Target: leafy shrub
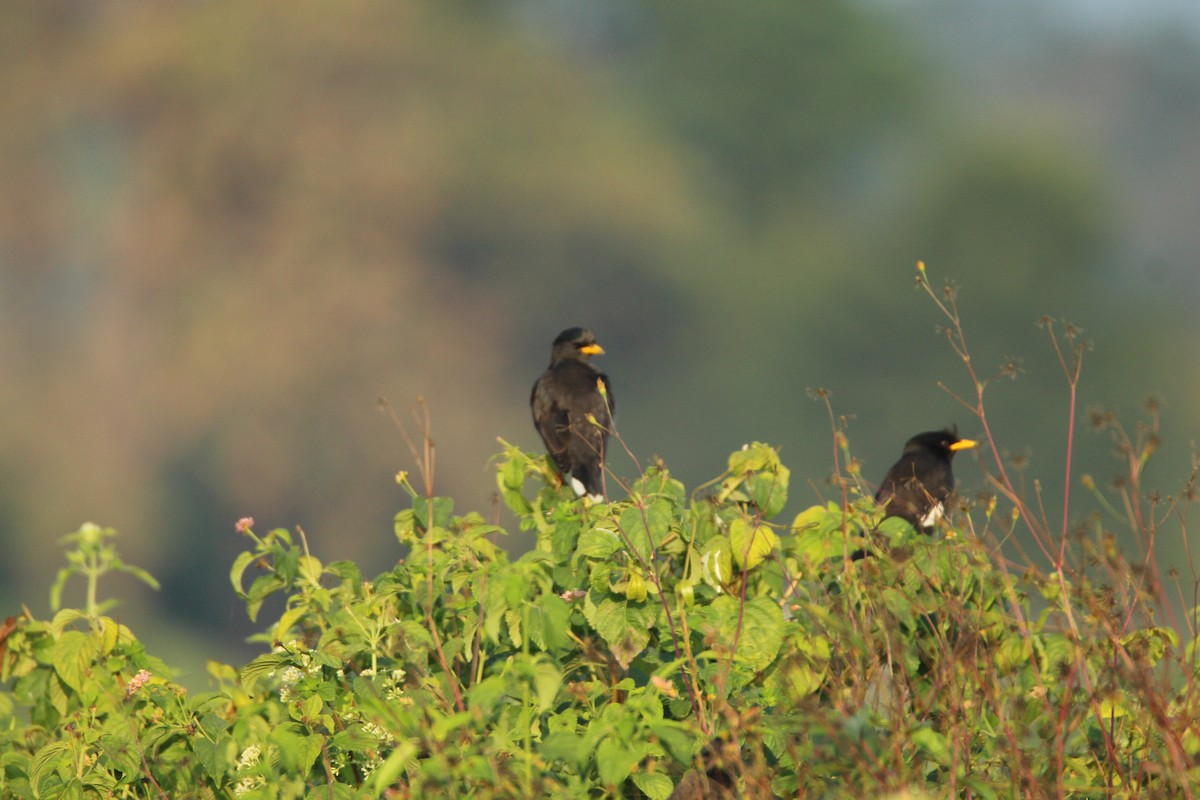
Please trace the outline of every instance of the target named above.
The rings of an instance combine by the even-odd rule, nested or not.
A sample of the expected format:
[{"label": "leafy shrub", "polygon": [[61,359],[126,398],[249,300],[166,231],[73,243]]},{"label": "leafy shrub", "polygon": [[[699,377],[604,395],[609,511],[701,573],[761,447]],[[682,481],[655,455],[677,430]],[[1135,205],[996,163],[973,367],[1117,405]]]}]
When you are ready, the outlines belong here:
[{"label": "leafy shrub", "polygon": [[[335,798],[382,797],[651,797],[769,797],[929,796],[1191,798],[1200,776],[1200,714],[1191,634],[1182,648],[1177,630],[1158,621],[1169,611],[1156,568],[1127,563],[1101,517],[1056,535],[1013,488],[998,458],[988,475],[995,494],[956,514],[958,524],[931,538],[882,513],[861,478],[826,393],[816,393],[829,407],[836,454],[829,499],[781,523],[791,476],[773,448],[755,442],[732,454],[724,474],[690,493],[662,464],[647,467],[616,502],[593,504],[560,487],[546,460],[506,444],[496,463],[500,495],[538,544],[514,561],[497,541],[506,531],[474,513],[455,515],[452,501],[400,479],[413,501],[394,521],[405,555],[393,569],[367,581],[350,561],[323,562],[311,553],[302,531],[256,534],[248,518],[237,525],[251,545],[232,565],[231,583],[256,621],[268,596],[285,598],[279,618],[264,623],[264,652],[240,668],[210,662],[215,690],[191,696],[170,681],[170,672],[96,601],[97,580],[118,569],[153,580],[116,557],[110,530],[87,524],[77,534],[53,595],[75,574],[88,580],[88,606],[39,621],[26,611],[0,628],[0,788],[4,797]],[[1128,457],[1130,479],[1116,490],[1129,525],[1148,542],[1194,493],[1146,502],[1137,481],[1151,447],[1107,417],[1100,421]],[[1074,330],[1049,327],[1073,395],[1084,350]],[[1044,565],[1012,563],[1002,547],[1021,526],[1041,550]],[[952,292],[932,292],[921,269],[918,280],[947,315],[950,345],[967,352]],[[987,382],[971,373],[977,419],[991,441],[982,400]]]}]

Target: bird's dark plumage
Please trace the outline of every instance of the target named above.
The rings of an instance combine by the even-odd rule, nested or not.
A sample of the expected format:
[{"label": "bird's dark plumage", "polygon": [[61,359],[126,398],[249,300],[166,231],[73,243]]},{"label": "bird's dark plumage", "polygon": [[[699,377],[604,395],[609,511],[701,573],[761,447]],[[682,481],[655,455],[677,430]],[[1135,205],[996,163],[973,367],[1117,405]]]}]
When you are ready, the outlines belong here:
[{"label": "bird's dark plumage", "polygon": [[880,486],[875,499],[885,507],[887,517],[902,517],[919,530],[926,531],[932,529],[944,512],[946,502],[955,488],[951,464],[954,454],[960,450],[974,447],[978,444],[970,439],[960,439],[955,428],[921,433],[908,440],[901,457],[888,471]]},{"label": "bird's dark plumage", "polygon": [[554,341],[549,366],[534,384],[531,396],[531,407],[534,423],[549,453],[564,481],[570,483],[579,495],[587,494],[599,499],[603,494],[603,470],[607,436],[612,427],[612,417],[615,401],[608,377],[588,362],[590,357],[604,352],[589,329],[571,328],[562,332]]}]

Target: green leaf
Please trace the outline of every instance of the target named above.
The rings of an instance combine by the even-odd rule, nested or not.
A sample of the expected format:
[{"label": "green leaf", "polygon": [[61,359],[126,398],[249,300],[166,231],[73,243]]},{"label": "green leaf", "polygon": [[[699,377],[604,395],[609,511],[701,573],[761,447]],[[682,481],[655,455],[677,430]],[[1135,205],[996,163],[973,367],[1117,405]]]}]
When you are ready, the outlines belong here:
[{"label": "green leaf", "polygon": [[290,772],[305,776],[311,769],[324,744],[324,736],[308,732],[299,726],[289,724],[276,727],[269,734],[268,741],[277,746],[281,765]]},{"label": "green leaf", "polygon": [[1005,637],[999,644],[995,652],[994,662],[1000,675],[1004,676],[1015,670],[1030,664],[1033,658],[1033,649],[1024,637],[1014,634]]},{"label": "green leaf", "polygon": [[320,695],[314,694],[306,697],[302,704],[302,719],[306,720],[310,722],[318,719],[324,707],[324,701]]},{"label": "green leaf", "polygon": [[809,529],[830,529],[829,520],[830,514],[836,514],[840,523],[842,513],[840,509],[831,509],[825,506],[815,505],[806,509],[796,516],[791,526],[793,534],[800,534]]},{"label": "green leaf", "polygon": [[515,447],[508,445],[504,456],[505,460],[500,465],[497,472],[497,486],[506,505],[515,513],[521,517],[532,513],[532,507],[523,494],[525,477],[529,469],[530,457]]},{"label": "green leaf", "polygon": [[771,472],[752,475],[747,481],[749,497],[761,511],[766,518],[770,518],[782,511],[787,501],[790,472],[788,468],[780,464]]},{"label": "green leaf", "polygon": [[50,623],[50,632],[52,636],[56,638],[60,637],[67,626],[74,622],[89,619],[88,614],[82,610],[74,609],[63,609],[55,614]]},{"label": "green leaf", "polygon": [[115,555],[110,562],[110,566],[114,569],[131,575],[143,583],[156,591],[160,589],[160,584],[151,574],[142,568],[132,565],[126,564]]},{"label": "green leaf", "polygon": [[64,567],[59,570],[52,585],[50,593],[50,607],[52,611],[58,611],[61,606],[61,595],[67,581],[73,573],[75,575],[75,570],[70,567]]},{"label": "green leaf", "polygon": [[537,709],[539,714],[548,711],[555,703],[559,690],[562,686],[562,674],[554,663],[548,659],[542,657],[534,667],[533,680],[538,704]]},{"label": "green leaf", "polygon": [[755,442],[744,447],[732,453],[728,460],[728,472],[736,475],[748,472],[763,470],[773,463],[778,464],[777,454],[770,446]]},{"label": "green leaf", "polygon": [[[802,561],[819,564],[828,560],[844,556],[847,551],[856,549],[864,544],[856,521],[838,506],[831,503],[826,506],[813,506],[800,513],[793,522],[791,528],[793,534],[789,543],[789,551]],[[843,523],[851,536],[849,543],[844,541]]]},{"label": "green leaf", "polygon": [[665,774],[660,772],[643,772],[639,771],[632,774],[632,780],[635,785],[650,800],[665,800],[670,797],[674,789],[673,781]]},{"label": "green leaf", "polygon": [[319,584],[321,579],[323,568],[322,564],[320,560],[310,555],[304,555],[299,560],[299,575],[312,584]]},{"label": "green leaf", "polygon": [[828,639],[817,634],[795,633],[788,640],[788,655],[778,670],[777,679],[783,683],[790,698],[794,700],[811,695],[819,690],[824,683],[830,662],[832,649]]},{"label": "green leaf", "polygon": [[943,766],[948,766],[950,762],[950,752],[945,735],[938,732],[927,726],[920,726],[910,732],[911,739],[925,754],[928,758]]},{"label": "green leaf", "polygon": [[236,557],[230,571],[230,581],[235,591],[239,598],[245,599],[246,595],[242,586],[242,579],[245,569],[256,559],[256,554],[245,550]]},{"label": "green leaf", "polygon": [[884,603],[890,614],[902,622],[910,621],[914,615],[913,607],[911,598],[901,590],[894,587],[889,586],[883,588],[881,593]]},{"label": "green leaf", "polygon": [[371,791],[375,797],[383,796],[384,792],[395,783],[397,778],[407,765],[414,763],[418,750],[416,742],[409,740],[404,740],[392,751],[382,764],[370,776]]},{"label": "green leaf", "polygon": [[532,640],[539,648],[549,651],[558,651],[570,648],[572,641],[569,635],[570,629],[571,606],[559,596],[546,594],[542,596],[537,606],[532,608],[528,619],[529,633]]},{"label": "green leaf", "polygon": [[294,624],[312,611],[305,605],[302,604],[286,609],[273,629],[272,637],[276,641],[286,641],[290,638],[289,633]]},{"label": "green leaf", "polygon": [[648,727],[664,746],[671,756],[681,763],[690,763],[695,748],[692,730],[683,723],[673,720],[666,719],[649,721]]},{"label": "green leaf", "polygon": [[624,548],[624,544],[619,534],[608,521],[587,528],[581,533],[576,550],[580,555],[592,558],[605,559]]},{"label": "green leaf", "polygon": [[52,662],[56,672],[65,684],[77,692],[81,692],[88,677],[88,671],[99,651],[99,643],[93,635],[77,631],[67,631],[58,639],[52,650]]},{"label": "green leaf", "polygon": [[756,525],[742,518],[738,518],[731,523],[729,537],[731,552],[734,561],[742,571],[752,570],[774,551],[779,544],[778,536],[766,525]]},{"label": "green leaf", "polygon": [[68,770],[71,762],[71,743],[62,740],[49,743],[37,751],[30,763],[29,774],[29,782],[33,790],[35,797],[40,797],[45,781],[62,770]]},{"label": "green leaf", "polygon": [[434,739],[439,742],[445,742],[450,734],[458,729],[468,727],[476,716],[470,711],[464,711],[436,718],[431,727],[430,731]]},{"label": "green leaf", "polygon": [[656,611],[645,604],[614,600],[610,597],[603,597],[598,604],[594,602],[594,592],[589,592],[584,602],[584,613],[589,623],[609,645],[613,655],[623,668],[627,668],[634,658],[645,649],[650,640],[651,628],[656,617]]},{"label": "green leaf", "polygon": [[666,497],[643,499],[641,507],[635,504],[625,509],[620,516],[620,528],[625,534],[636,553],[644,559],[667,537],[674,517],[673,504]]},{"label": "green leaf", "polygon": [[289,657],[283,654],[270,653],[260,655],[252,660],[241,669],[240,677],[243,688],[249,692],[253,692],[257,682],[264,677],[268,676],[276,670],[288,663]]},{"label": "green leaf", "polygon": [[596,750],[596,759],[597,767],[602,784],[608,787],[617,787],[631,774],[633,769],[648,753],[645,744],[630,744],[614,736],[609,736],[602,740]]},{"label": "green leaf", "polygon": [[704,582],[722,592],[732,579],[733,575],[733,561],[730,540],[724,536],[715,536],[706,541],[700,556],[701,573]]},{"label": "green leaf", "polygon": [[586,738],[571,731],[561,730],[549,734],[544,739],[540,750],[543,757],[550,761],[561,760],[574,767],[579,769],[590,754]]},{"label": "green leaf", "polygon": [[1133,660],[1138,661],[1143,661],[1152,666],[1160,662],[1167,652],[1177,647],[1179,642],[1178,635],[1173,629],[1162,627],[1147,627],[1130,633],[1121,638],[1120,642]]},{"label": "green leaf", "polygon": [[285,582],[279,575],[272,573],[259,576],[252,584],[246,597],[247,611],[251,621],[255,621],[263,603],[271,594],[285,587]]},{"label": "green leaf", "polygon": [[447,497],[415,498],[412,507],[416,521],[421,528],[427,531],[433,528],[444,528],[448,527],[454,503],[452,499]]},{"label": "green leaf", "polygon": [[740,599],[727,595],[715,599],[711,606],[720,640],[732,646],[736,645],[733,661],[756,673],[768,667],[778,654],[782,644],[785,627],[782,611],[771,597],[762,596],[747,600],[743,608]]}]

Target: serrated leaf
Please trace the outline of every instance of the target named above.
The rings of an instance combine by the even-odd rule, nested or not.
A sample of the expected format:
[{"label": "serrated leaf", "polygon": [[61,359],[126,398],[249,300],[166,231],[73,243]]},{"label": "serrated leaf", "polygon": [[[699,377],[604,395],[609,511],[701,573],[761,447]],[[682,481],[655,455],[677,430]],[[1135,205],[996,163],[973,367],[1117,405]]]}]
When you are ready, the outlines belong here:
[{"label": "serrated leaf", "polygon": [[604,559],[609,557],[623,548],[624,544],[617,531],[605,525],[597,525],[586,529],[581,533],[577,546],[577,553],[585,557]]},{"label": "serrated leaf", "polygon": [[498,489],[506,505],[519,516],[525,517],[533,512],[533,507],[524,495],[524,484],[526,475],[542,471],[548,473],[546,468],[539,470],[532,458],[517,448],[506,444],[504,460],[499,466],[496,477]]},{"label": "serrated leaf", "polygon": [[742,518],[737,518],[730,524],[729,540],[732,557],[737,566],[745,572],[753,569],[775,550],[779,543],[777,535],[766,525],[756,525]]},{"label": "serrated leaf", "polygon": [[347,560],[340,560],[329,563],[326,568],[327,572],[346,582],[356,585],[361,584],[363,580],[361,570],[355,562]]},{"label": "serrated leaf", "polygon": [[287,663],[288,657],[282,654],[268,653],[256,657],[243,667],[240,671],[240,678],[242,686],[248,692],[254,691],[255,685],[260,679],[269,675]]},{"label": "serrated leaf", "polygon": [[660,772],[639,772],[632,773],[631,779],[640,791],[650,800],[665,800],[670,797],[674,789],[673,781],[665,774]]},{"label": "serrated leaf", "polygon": [[41,748],[32,758],[29,769],[29,782],[35,797],[41,797],[41,788],[46,778],[62,769],[69,769],[71,758],[71,742],[61,741],[52,742]]},{"label": "serrated leaf", "polygon": [[672,757],[681,763],[687,763],[691,761],[694,749],[692,731],[679,722],[674,720],[654,720],[649,723],[650,729]]},{"label": "serrated leaf", "polygon": [[52,660],[55,670],[66,685],[78,692],[82,691],[87,677],[87,673],[99,650],[99,643],[93,635],[77,631],[66,631],[58,640],[52,649]]},{"label": "serrated leaf", "polygon": [[584,604],[584,614],[592,628],[607,642],[613,655],[623,668],[627,668],[634,658],[644,650],[650,640],[651,629],[656,616],[655,610],[647,608],[646,604],[615,600],[605,596],[597,603],[593,601],[593,593],[589,592]]},{"label": "serrated leaf", "polygon": [[781,609],[770,597],[762,596],[746,600],[743,608],[738,598],[726,595],[715,599],[711,605],[713,616],[721,640],[736,648],[733,661],[753,672],[758,672],[766,668],[777,656],[782,645],[785,623]]},{"label": "serrated leaf", "polygon": [[671,523],[674,519],[673,505],[667,498],[658,497],[644,499],[641,506],[633,505],[625,509],[620,516],[620,525],[635,552],[644,559],[665,539],[669,532]]}]

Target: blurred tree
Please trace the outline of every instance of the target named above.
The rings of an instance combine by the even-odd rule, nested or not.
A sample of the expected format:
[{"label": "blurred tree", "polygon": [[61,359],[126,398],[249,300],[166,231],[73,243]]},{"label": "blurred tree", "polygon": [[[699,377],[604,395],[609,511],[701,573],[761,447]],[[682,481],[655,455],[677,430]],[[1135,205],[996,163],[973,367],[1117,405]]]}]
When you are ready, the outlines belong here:
[{"label": "blurred tree", "polygon": [[763,1],[706,3],[698,6],[657,0],[645,5],[645,30],[628,69],[658,116],[662,116],[684,140],[702,152],[718,184],[729,191],[728,205],[748,220],[760,219],[802,198],[827,204],[844,186],[853,186],[865,153],[889,137],[889,128],[910,123],[922,96],[918,66],[907,40],[889,28],[882,13],[845,0],[811,5]]},{"label": "blurred tree", "polygon": [[[533,437],[526,404],[528,385],[543,367],[550,336],[566,324],[598,318],[635,335],[684,311],[687,301],[668,303],[662,261],[693,233],[703,212],[682,168],[659,136],[616,106],[606,87],[554,52],[494,26],[490,11],[443,4],[356,0],[339,7],[335,26],[320,2],[250,7],[236,1],[180,6],[59,2],[12,10],[13,27],[32,38],[19,69],[0,77],[0,111],[6,119],[0,168],[9,189],[0,201],[1,346],[7,413],[0,426],[5,463],[23,464],[20,499],[3,544],[18,563],[36,563],[44,541],[90,517],[120,526],[132,540],[133,558],[157,572],[191,569],[196,582],[176,603],[211,618],[204,606],[226,589],[221,555],[238,515],[255,514],[262,526],[303,524],[315,546],[348,557],[395,557],[388,521],[401,499],[389,477],[411,461],[401,439],[373,406],[384,395],[402,408],[423,393],[433,409],[441,489],[487,506],[491,481],[484,466],[499,434]],[[47,568],[29,570],[14,591],[27,598],[44,582]],[[536,330],[536,359],[522,348]]]}]

